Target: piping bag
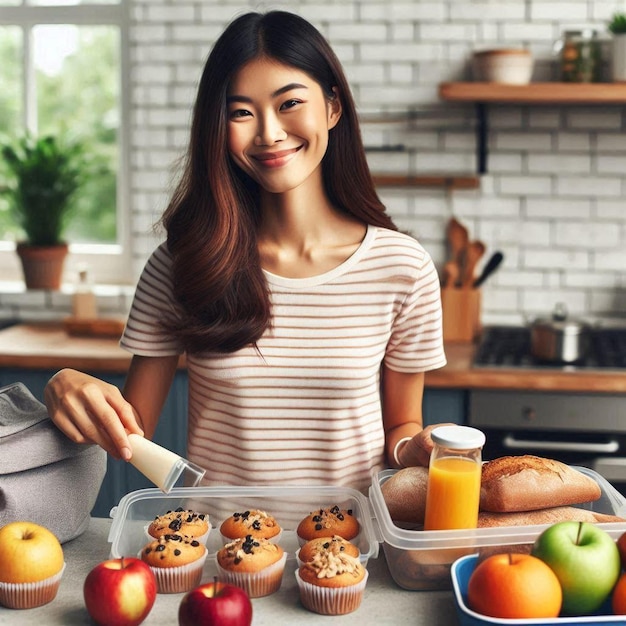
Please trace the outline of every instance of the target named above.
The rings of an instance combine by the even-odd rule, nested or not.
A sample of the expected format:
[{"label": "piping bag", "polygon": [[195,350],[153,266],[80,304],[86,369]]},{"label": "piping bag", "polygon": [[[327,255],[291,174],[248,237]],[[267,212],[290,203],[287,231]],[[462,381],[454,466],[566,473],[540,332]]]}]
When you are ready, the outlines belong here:
[{"label": "piping bag", "polygon": [[164,493],[169,493],[174,486],[185,487],[194,487],[198,485],[206,471],[190,461],[171,451],[135,433],[127,435],[132,449],[132,456],[129,462]]}]

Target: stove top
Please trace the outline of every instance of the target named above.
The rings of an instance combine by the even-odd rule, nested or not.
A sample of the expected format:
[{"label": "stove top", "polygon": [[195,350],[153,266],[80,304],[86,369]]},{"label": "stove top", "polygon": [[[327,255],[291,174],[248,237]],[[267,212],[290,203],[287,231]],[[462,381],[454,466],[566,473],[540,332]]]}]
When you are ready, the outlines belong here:
[{"label": "stove top", "polygon": [[511,326],[490,326],[484,328],[481,340],[475,355],[473,366],[487,368],[544,368],[576,370],[605,370],[626,368],[626,328],[592,328],[590,336],[590,348],[586,358],[573,364],[555,363],[548,363],[536,360],[531,354],[530,328]]}]

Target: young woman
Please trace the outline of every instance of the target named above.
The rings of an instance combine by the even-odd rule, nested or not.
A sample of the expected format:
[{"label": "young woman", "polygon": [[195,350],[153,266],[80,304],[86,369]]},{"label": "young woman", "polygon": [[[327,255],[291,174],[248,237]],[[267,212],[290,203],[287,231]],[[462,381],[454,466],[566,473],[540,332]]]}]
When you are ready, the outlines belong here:
[{"label": "young woman", "polygon": [[444,365],[438,276],[430,257],[416,240],[398,232],[375,192],[363,150],[354,102],[340,64],[327,42],[311,24],[293,14],[275,11],[264,14],[249,13],[233,21],[216,43],[204,67],[194,110],[190,144],[182,176],[162,220],[168,239],[152,254],[140,279],[121,345],[134,354],[123,392],[77,371],[63,370],[52,378],[45,392],[51,419],[75,442],[96,442],[116,457],[131,458],[127,432],[153,434],[182,352],[186,354],[189,379],[188,458],[205,468],[207,484],[328,483],[366,489],[374,472],[386,465],[428,464],[431,443],[421,417],[424,372]]}]

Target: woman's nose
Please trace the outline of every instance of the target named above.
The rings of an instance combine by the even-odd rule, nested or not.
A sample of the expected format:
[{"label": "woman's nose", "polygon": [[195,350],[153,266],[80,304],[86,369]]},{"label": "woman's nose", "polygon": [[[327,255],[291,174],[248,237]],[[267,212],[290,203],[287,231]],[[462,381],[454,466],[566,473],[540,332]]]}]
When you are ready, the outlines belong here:
[{"label": "woman's nose", "polygon": [[269,113],[259,118],[259,123],[255,140],[255,145],[271,145],[278,141],[285,139],[287,135],[276,115],[272,113]]}]

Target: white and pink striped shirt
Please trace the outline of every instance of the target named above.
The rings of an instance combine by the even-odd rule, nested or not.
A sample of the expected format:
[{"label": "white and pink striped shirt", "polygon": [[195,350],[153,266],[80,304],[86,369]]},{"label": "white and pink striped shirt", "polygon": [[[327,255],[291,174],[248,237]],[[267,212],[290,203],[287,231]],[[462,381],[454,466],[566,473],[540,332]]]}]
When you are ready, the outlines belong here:
[{"label": "white and pink striped shirt", "polygon": [[[187,357],[189,381],[188,458],[206,469],[207,484],[334,484],[366,491],[374,472],[384,467],[384,437],[379,388],[381,362],[399,372],[421,372],[445,366],[438,276],[430,256],[413,237],[370,225],[359,249],[341,265],[319,276],[293,279],[266,273],[271,296],[273,324],[258,342],[259,352],[250,346],[231,354],[194,354]],[[180,354],[183,348],[159,327],[159,320],[177,313],[172,293],[171,258],[164,243],[152,254],[140,279],[121,346],[136,355],[157,356]]]}]

